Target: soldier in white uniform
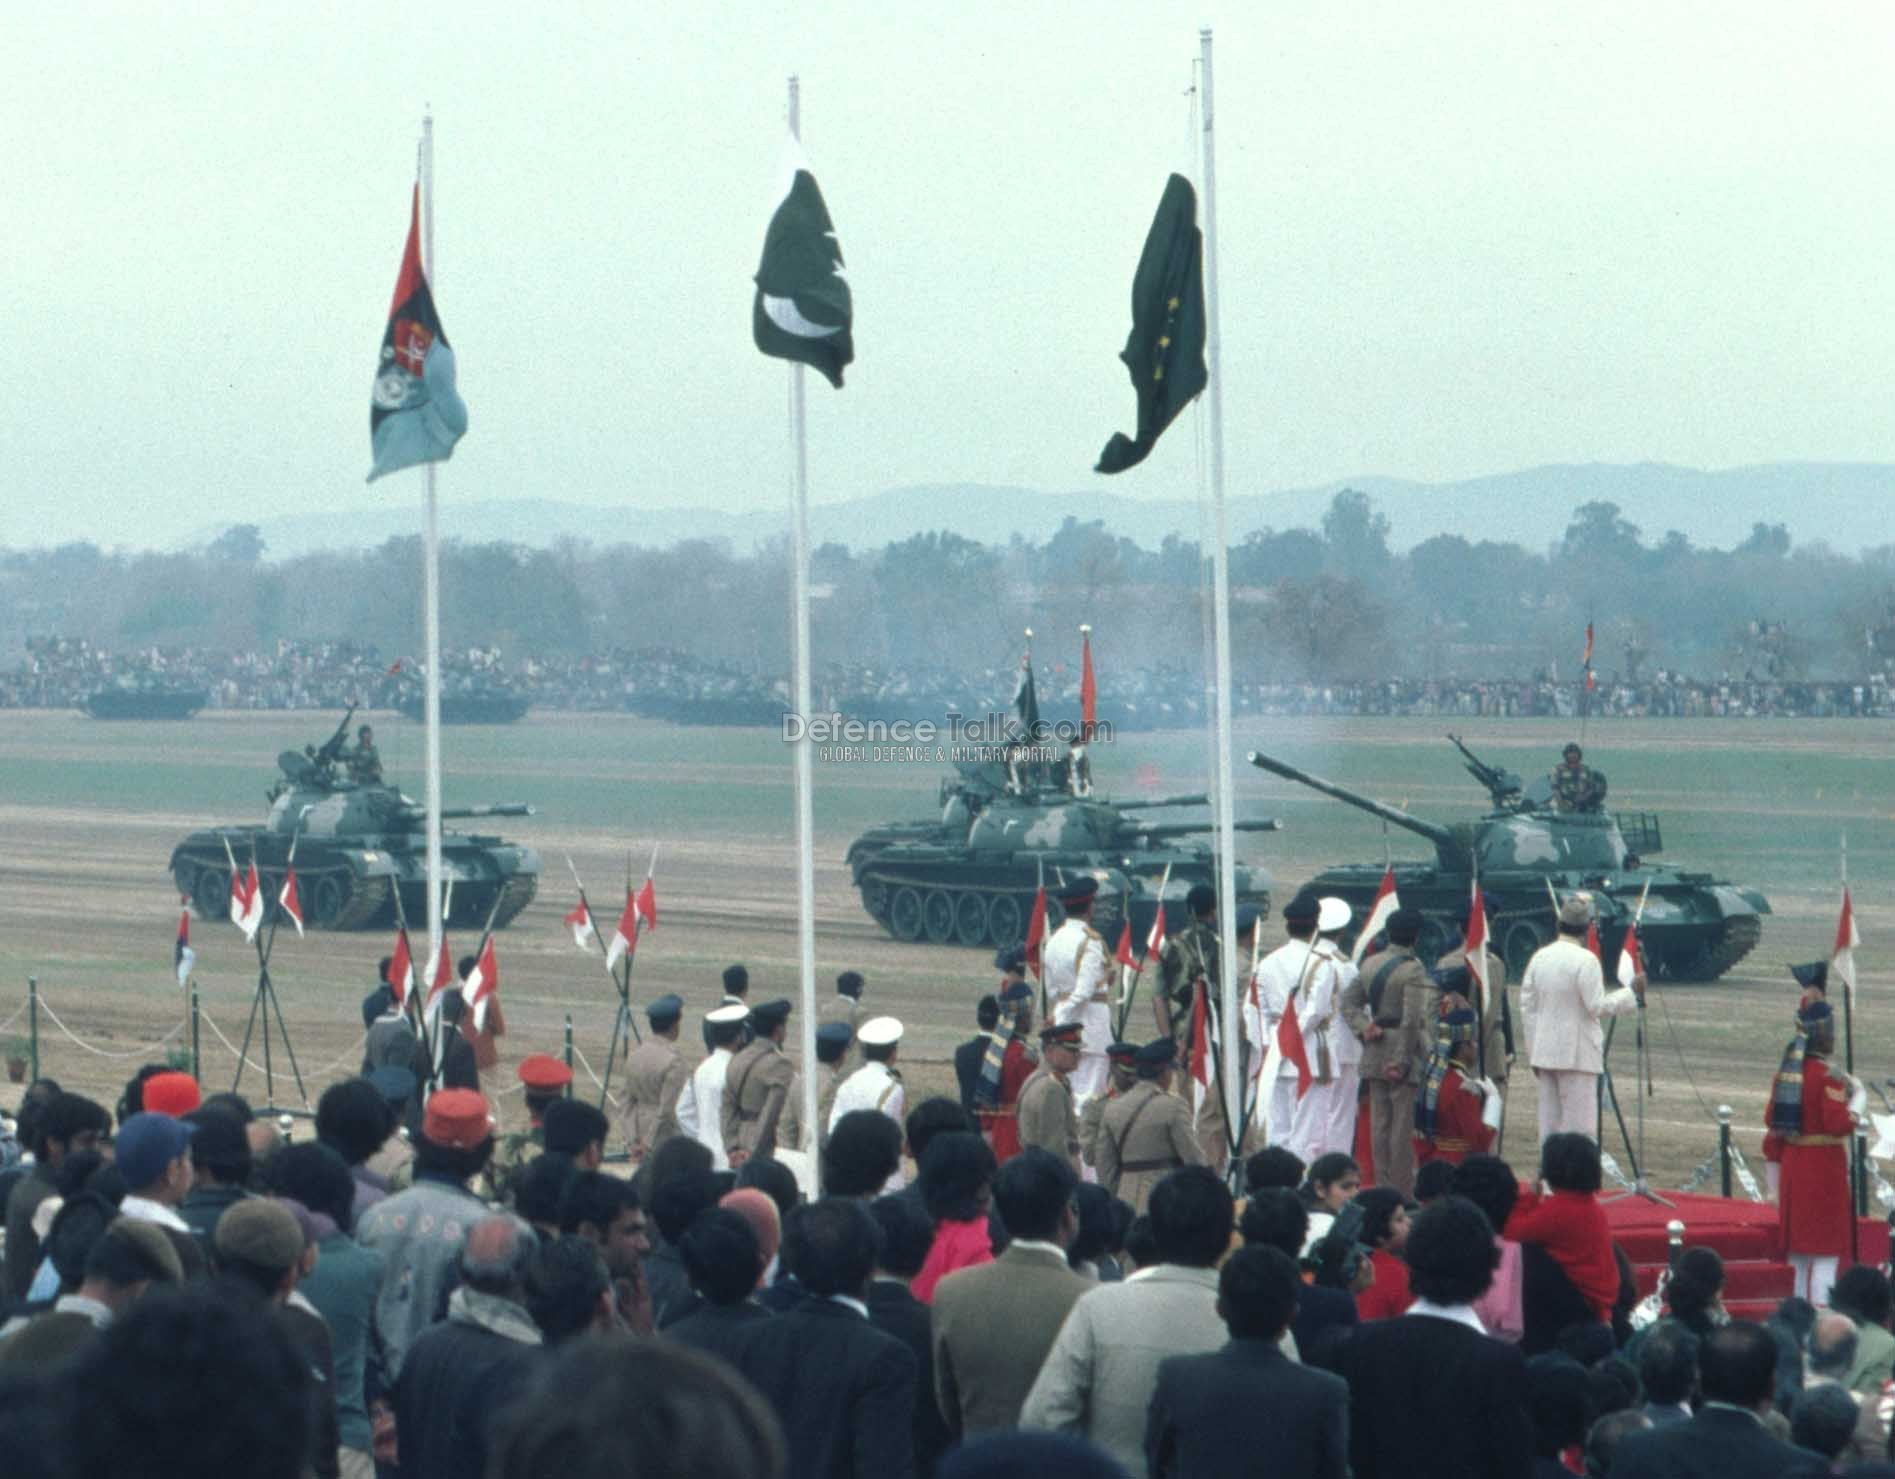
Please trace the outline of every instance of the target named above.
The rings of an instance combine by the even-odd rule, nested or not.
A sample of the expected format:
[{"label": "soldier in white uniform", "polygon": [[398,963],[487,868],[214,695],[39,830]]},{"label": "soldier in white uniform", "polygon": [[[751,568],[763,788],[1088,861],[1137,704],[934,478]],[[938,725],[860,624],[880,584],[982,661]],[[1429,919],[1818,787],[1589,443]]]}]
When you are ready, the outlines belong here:
[{"label": "soldier in white uniform", "polygon": [[1079,1063],[1070,1080],[1076,1111],[1082,1111],[1087,1101],[1107,1088],[1108,1076],[1107,1050],[1113,1039],[1108,980],[1109,952],[1102,938],[1091,926],[1090,915],[1098,886],[1096,880],[1086,876],[1067,885],[1058,895],[1068,918],[1042,947],[1042,981],[1051,1000],[1051,1019],[1055,1025],[1078,1021],[1082,1029]]},{"label": "soldier in white uniform", "polygon": [[[903,1126],[905,1111],[905,1089],[895,1061],[904,1026],[897,1018],[885,1016],[867,1020],[855,1034],[865,1061],[838,1086],[825,1130],[831,1133],[842,1116],[857,1110],[872,1110],[888,1115],[898,1127]],[[899,1191],[907,1183],[900,1165],[883,1186],[883,1194]]]},{"label": "soldier in white uniform", "polygon": [[678,1100],[677,1113],[679,1128],[712,1151],[714,1170],[728,1170],[729,1163],[722,1136],[722,1106],[726,1076],[736,1048],[741,1044],[749,1014],[746,1006],[738,1003],[720,1007],[707,1015],[705,1029],[712,1050],[696,1068]]},{"label": "soldier in white uniform", "polygon": [[[1259,962],[1245,1007],[1245,1029],[1255,1061],[1261,1064],[1276,1040],[1277,1029],[1293,992],[1297,992],[1312,968],[1312,953],[1320,909],[1316,896],[1306,891],[1298,894],[1283,908],[1282,917],[1289,939]],[[1260,1108],[1267,1116],[1267,1144],[1290,1147],[1295,1122],[1297,1070],[1288,1060],[1280,1062],[1274,1082],[1258,1086],[1265,1099]]]},{"label": "soldier in white uniform", "polygon": [[1314,1079],[1304,1096],[1294,1104],[1288,1148],[1308,1165],[1329,1151],[1353,1154],[1357,1111],[1361,1045],[1340,1012],[1341,996],[1358,972],[1335,938],[1350,923],[1354,912],[1345,901],[1331,896],[1319,899],[1314,957],[1297,996],[1298,1019]]}]

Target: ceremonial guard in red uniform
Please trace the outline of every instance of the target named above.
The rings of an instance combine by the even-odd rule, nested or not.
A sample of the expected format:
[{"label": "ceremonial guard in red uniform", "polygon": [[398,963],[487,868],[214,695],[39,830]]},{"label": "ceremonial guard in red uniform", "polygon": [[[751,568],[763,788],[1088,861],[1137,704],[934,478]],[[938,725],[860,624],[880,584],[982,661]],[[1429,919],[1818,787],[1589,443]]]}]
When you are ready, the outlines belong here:
[{"label": "ceremonial guard in red uniform", "polygon": [[1863,1106],[1861,1087],[1828,1060],[1834,1046],[1834,1016],[1826,1000],[1814,1000],[1799,1011],[1800,1034],[1785,1053],[1768,1111],[1768,1125],[1782,1142],[1779,1218],[1784,1248],[1796,1272],[1795,1293],[1820,1306],[1827,1302],[1840,1259],[1848,1252],[1851,1209],[1848,1167],[1849,1144]]},{"label": "ceremonial guard in red uniform", "polygon": [[1440,1017],[1415,1109],[1414,1145],[1416,1166],[1438,1159],[1458,1165],[1470,1154],[1489,1152],[1496,1132],[1483,1121],[1489,1088],[1474,1075],[1477,1044],[1478,1019],[1470,1007],[1445,1011]]},{"label": "ceremonial guard in red uniform", "polygon": [[1022,1148],[1018,1120],[1018,1103],[1021,1090],[1039,1065],[1036,1057],[1028,1050],[1027,1037],[1033,1025],[1031,988],[1023,979],[1003,988],[1000,1001],[1002,1028],[990,1043],[975,1096],[978,1122],[989,1140],[998,1164],[1018,1155]]},{"label": "ceremonial guard in red uniform", "polygon": [[[1816,1001],[1826,1001],[1827,961],[1818,961],[1807,964],[1789,966],[1791,974],[1802,989],[1794,1016],[1798,1020],[1797,1035],[1801,1036],[1800,1014]],[[1765,1164],[1766,1192],[1773,1201],[1779,1198],[1783,1139],[1766,1121],[1766,1132],[1761,1146]]]}]

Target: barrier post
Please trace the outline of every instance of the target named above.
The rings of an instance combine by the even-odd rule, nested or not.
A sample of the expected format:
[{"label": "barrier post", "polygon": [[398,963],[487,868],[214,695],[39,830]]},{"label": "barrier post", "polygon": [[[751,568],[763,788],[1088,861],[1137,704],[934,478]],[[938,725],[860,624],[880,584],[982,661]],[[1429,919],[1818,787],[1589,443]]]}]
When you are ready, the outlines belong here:
[{"label": "barrier post", "polygon": [[35,1082],[40,1078],[39,1007],[37,976],[29,976],[29,999],[28,1003],[29,1035],[30,1079]]},{"label": "barrier post", "polygon": [[[569,1072],[574,1066],[574,1040],[572,1015],[568,1012],[564,1019],[564,1060]],[[565,1097],[572,1098],[572,1085],[570,1079],[564,1091]]]},{"label": "barrier post", "polygon": [[1727,1199],[1733,1197],[1733,1177],[1731,1153],[1731,1126],[1733,1111],[1730,1105],[1720,1105],[1716,1111],[1719,1125],[1719,1152],[1721,1195]]}]

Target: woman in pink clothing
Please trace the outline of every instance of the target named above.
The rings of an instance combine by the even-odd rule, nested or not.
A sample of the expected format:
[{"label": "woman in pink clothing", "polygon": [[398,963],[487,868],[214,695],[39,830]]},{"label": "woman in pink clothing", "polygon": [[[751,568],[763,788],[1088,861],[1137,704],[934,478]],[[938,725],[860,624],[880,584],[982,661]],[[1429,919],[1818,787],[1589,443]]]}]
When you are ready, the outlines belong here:
[{"label": "woman in pink clothing", "polygon": [[1519,1196],[1519,1186],[1512,1168],[1496,1156],[1472,1154],[1456,1168],[1450,1182],[1450,1193],[1473,1202],[1487,1217],[1494,1230],[1500,1257],[1489,1290],[1474,1302],[1473,1309],[1490,1336],[1516,1345],[1524,1335],[1521,1246],[1500,1236]]},{"label": "woman in pink clothing", "polygon": [[927,1145],[919,1167],[919,1184],[924,1207],[935,1224],[935,1237],[921,1270],[910,1283],[910,1292],[923,1303],[931,1303],[936,1284],[951,1272],[993,1261],[993,1252],[987,1219],[996,1164],[992,1149],[981,1135],[969,1132],[952,1132],[938,1135]]}]

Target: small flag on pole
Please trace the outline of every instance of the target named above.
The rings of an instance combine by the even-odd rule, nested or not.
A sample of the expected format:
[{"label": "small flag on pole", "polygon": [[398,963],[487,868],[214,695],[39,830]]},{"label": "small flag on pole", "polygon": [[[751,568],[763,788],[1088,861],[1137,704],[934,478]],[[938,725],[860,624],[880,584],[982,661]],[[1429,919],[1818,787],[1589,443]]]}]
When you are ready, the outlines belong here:
[{"label": "small flag on pole", "polygon": [[1602,947],[1596,919],[1589,922],[1585,943],[1585,948],[1597,958],[1602,959]]},{"label": "small flag on pole", "polygon": [[1582,666],[1584,670],[1586,692],[1592,692],[1595,688],[1595,681],[1593,669],[1594,637],[1593,623],[1589,620],[1586,625],[1584,650]]},{"label": "small flag on pole", "polygon": [[1296,1007],[1295,993],[1291,992],[1277,1030],[1277,1043],[1282,1059],[1293,1064],[1297,1071],[1296,1096],[1300,1101],[1314,1081]]},{"label": "small flag on pole", "polygon": [[766,355],[808,364],[840,390],[845,367],[853,361],[852,301],[836,234],[820,189],[795,137],[790,137],[781,169],[777,201],[772,212],[756,278],[752,336],[758,349]]},{"label": "small flag on pole", "polygon": [[1029,970],[1037,979],[1040,975],[1042,947],[1046,932],[1047,899],[1043,881],[1037,889],[1030,913],[1025,938],[1025,957]]},{"label": "small flag on pole", "polygon": [[1209,1032],[1209,1015],[1204,981],[1200,978],[1194,986],[1190,1021],[1190,1042],[1189,1071],[1193,1084],[1193,1118],[1200,1112],[1211,1088],[1212,1072]]},{"label": "small flag on pole", "polygon": [[443,930],[438,956],[434,964],[426,973],[425,984],[428,990],[424,1008],[430,1013],[436,1012],[439,999],[451,986],[459,984],[447,936]]},{"label": "small flag on pole", "polygon": [[1388,917],[1400,907],[1392,865],[1387,865],[1370,910],[1358,934],[1352,950],[1352,960],[1359,964],[1374,938],[1385,928]]},{"label": "small flag on pole", "polygon": [[1846,999],[1852,1012],[1854,1004],[1856,980],[1854,952],[1860,941],[1854,917],[1850,893],[1846,883],[1843,888],[1841,909],[1834,948],[1831,959],[1831,970],[1844,984]]},{"label": "small flag on pole", "polygon": [[300,939],[304,934],[304,920],[301,912],[297,878],[292,864],[288,869],[278,897],[279,907],[292,922]]},{"label": "small flag on pole", "polygon": [[1628,923],[1624,934],[1616,967],[1616,977],[1621,986],[1630,987],[1637,976],[1645,972],[1640,954],[1635,925]]},{"label": "small flag on pole", "polygon": [[1080,685],[1081,725],[1082,737],[1090,741],[1096,724],[1096,682],[1090,646],[1089,627],[1082,625],[1082,661]]},{"label": "small flag on pole", "polygon": [[411,223],[381,345],[371,400],[372,467],[367,481],[405,468],[448,459],[468,424],[467,410],[455,387],[455,358],[435,308],[420,256],[419,183],[411,201]]},{"label": "small flag on pole", "polygon": [[564,916],[564,922],[572,932],[576,947],[582,950],[588,950],[594,937],[593,924],[586,904],[582,901]]},{"label": "small flag on pole", "polygon": [[1133,326],[1120,357],[1130,374],[1137,399],[1137,431],[1133,439],[1114,432],[1102,452],[1094,471],[1110,474],[1121,472],[1144,461],[1167,426],[1208,383],[1205,353],[1207,326],[1202,276],[1202,235],[1196,223],[1196,195],[1183,175],[1170,175],[1141,254],[1132,289]]},{"label": "small flag on pole", "polygon": [[1142,971],[1142,963],[1134,957],[1129,916],[1122,925],[1117,944],[1114,959],[1120,964],[1136,972]]},{"label": "small flag on pole", "polygon": [[1488,997],[1487,964],[1487,925],[1483,896],[1479,886],[1474,884],[1464,944],[1465,962],[1477,989],[1475,1006],[1484,1013]]},{"label": "small flag on pole", "polygon": [[196,954],[189,941],[189,928],[190,912],[188,904],[181,911],[174,948],[174,965],[179,985],[186,986],[195,962]]},{"label": "small flag on pole", "polygon": [[398,1008],[404,1003],[413,985],[413,970],[409,939],[405,929],[398,929],[397,940],[390,958],[387,980]]},{"label": "small flag on pole", "polygon": [[262,922],[264,907],[261,895],[261,886],[256,864],[252,861],[244,875],[232,874],[230,912],[232,920],[243,932],[247,943],[253,940]]},{"label": "small flag on pole", "polygon": [[401,670],[403,666],[403,659],[397,658],[387,669],[385,673],[385,677],[391,677],[397,675]]},{"label": "small flag on pole", "polygon": [[494,938],[489,934],[472,970],[463,984],[463,995],[472,1012],[475,1031],[484,1031],[491,1001],[497,1000],[498,974]]},{"label": "small flag on pole", "polygon": [[656,921],[654,881],[648,876],[636,894],[628,892],[625,906],[607,951],[607,965],[615,965],[621,957],[634,951],[639,934],[654,928]]},{"label": "small flag on pole", "polygon": [[1145,944],[1144,960],[1149,960],[1161,954],[1167,939],[1166,921],[1164,904],[1161,899]]}]

